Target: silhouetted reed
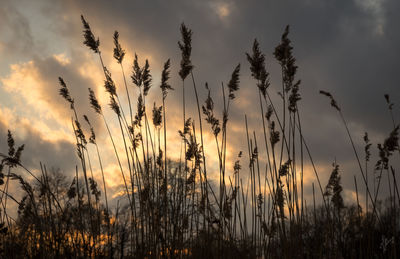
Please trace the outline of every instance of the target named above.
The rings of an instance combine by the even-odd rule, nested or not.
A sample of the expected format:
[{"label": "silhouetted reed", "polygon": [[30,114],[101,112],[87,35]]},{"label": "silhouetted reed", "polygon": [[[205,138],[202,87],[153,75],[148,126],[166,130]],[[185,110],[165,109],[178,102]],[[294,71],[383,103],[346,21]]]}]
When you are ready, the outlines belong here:
[{"label": "silhouetted reed", "polygon": [[[230,111],[235,102],[240,99],[240,84],[241,64],[236,65],[226,84],[213,88],[206,83],[207,96],[198,95],[192,60],[192,31],[182,22],[180,29],[182,39],[178,43],[181,57],[178,75],[182,82],[182,128],[170,130],[167,126],[167,97],[174,88],[170,84],[170,58],[162,65],[160,89],[152,88],[153,80],[148,59],[141,65],[135,52],[129,83],[126,79],[123,63],[126,51],[121,47],[117,30],[113,35],[113,57],[120,67],[127,102],[121,102],[119,87],[103,62],[99,39],[95,37],[88,22],[82,17],[84,44],[98,56],[104,77],[104,89],[109,98],[108,107],[99,103],[95,91],[89,88],[89,101],[95,115],[101,117],[112,145],[113,156],[98,141],[98,131],[74,100],[64,79],[59,78],[59,93],[69,106],[79,165],[71,180],[56,169],[48,169],[41,164],[39,170],[28,170],[21,161],[24,145],[17,147],[10,131],[7,136],[8,152],[0,154],[0,254],[6,258],[185,258],[397,258],[399,252],[400,224],[400,199],[393,156],[397,150],[400,154],[398,131],[389,96],[385,95],[393,126],[389,135],[377,148],[379,157],[374,167],[374,178],[369,171],[372,145],[366,132],[364,136],[365,161],[363,165],[342,110],[330,92],[320,91],[339,114],[348,135],[363,181],[361,187],[354,174],[356,204],[345,203],[341,178],[342,170],[335,161],[328,181],[323,184],[310,150],[302,131],[301,108],[301,82],[297,77],[297,67],[287,25],[273,55],[281,69],[281,85],[278,99],[269,94],[272,87],[266,59],[257,40],[253,42],[251,53],[246,53],[255,86],[254,91],[258,92],[260,133],[244,115],[243,132],[246,138],[247,150],[239,152],[235,161],[227,160]],[[112,206],[103,157],[115,158],[123,189],[116,206]],[[198,116],[190,116],[186,109],[185,83],[189,74],[192,80]],[[205,148],[203,137],[207,131],[215,140],[217,165],[208,165],[205,158],[213,153]],[[307,164],[311,167],[318,185],[316,193],[312,182],[312,197],[305,197],[304,176]],[[171,150],[168,134],[178,130],[182,150]],[[157,91],[162,100],[162,106],[152,101],[148,118],[149,91]],[[387,177],[389,193],[386,204],[381,201],[384,172]],[[18,184],[22,199],[17,199],[9,188],[13,181]],[[215,89],[221,90],[221,109],[215,106]],[[13,218],[10,212],[9,201],[17,204],[17,218]],[[97,167],[101,173],[102,191],[95,179]],[[179,161],[172,160],[169,154],[181,152]],[[214,178],[206,173],[215,167],[218,175]],[[104,114],[106,107],[112,111],[114,120]],[[365,207],[359,196],[365,187]],[[82,116],[89,129],[85,130],[81,123]],[[208,128],[203,130],[203,119]],[[132,104],[136,95],[136,107]],[[109,127],[115,121],[117,127]],[[95,149],[87,148],[90,143]]]}]

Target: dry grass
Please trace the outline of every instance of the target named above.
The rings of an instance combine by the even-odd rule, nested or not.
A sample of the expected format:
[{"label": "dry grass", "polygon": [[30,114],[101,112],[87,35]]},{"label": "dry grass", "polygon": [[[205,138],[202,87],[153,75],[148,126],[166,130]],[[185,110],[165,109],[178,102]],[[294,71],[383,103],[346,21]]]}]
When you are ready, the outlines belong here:
[{"label": "dry grass", "polygon": [[[393,123],[393,129],[387,139],[378,148],[380,157],[374,168],[380,177],[376,180],[368,177],[371,144],[366,133],[365,139],[365,166],[363,166],[343,113],[333,96],[324,90],[320,93],[328,97],[343,122],[365,187],[367,200],[363,211],[358,198],[359,186],[354,178],[358,204],[345,204],[342,197],[340,165],[334,164],[328,183],[322,184],[302,131],[299,102],[301,83],[296,77],[297,68],[287,26],[273,54],[282,70],[281,103],[273,103],[269,93],[270,84],[264,56],[256,39],[251,52],[246,54],[259,96],[260,121],[263,137],[260,143],[255,132],[249,132],[246,116],[244,123],[247,140],[247,151],[239,153],[234,165],[227,164],[228,125],[230,107],[240,96],[240,63],[235,67],[226,86],[221,84],[223,110],[220,118],[215,110],[211,91],[206,84],[208,95],[200,105],[191,57],[191,30],[182,23],[181,28],[182,39],[178,45],[182,53],[179,75],[182,81],[182,127],[179,131],[183,147],[181,159],[177,161],[168,160],[167,123],[168,92],[174,90],[169,83],[170,75],[170,60],[166,60],[162,71],[160,89],[154,89],[148,60],[142,67],[136,54],[131,78],[134,88],[130,91],[131,84],[127,82],[123,64],[125,51],[120,44],[118,31],[114,33],[114,57],[120,66],[128,102],[127,108],[121,103],[114,80],[103,62],[100,44],[83,15],[84,42],[99,58],[104,77],[104,85],[110,99],[109,105],[118,123],[119,135],[111,134],[109,123],[112,118],[106,118],[93,90],[89,89],[89,101],[96,114],[102,118],[115,154],[104,154],[96,142],[96,131],[85,114],[76,107],[66,82],[60,77],[60,94],[71,107],[72,124],[80,164],[72,180],[41,164],[39,177],[25,168],[20,160],[23,146],[16,148],[12,134],[8,133],[8,154],[1,154],[0,194],[1,212],[0,222],[1,254],[4,258],[89,258],[183,258],[398,258],[400,236],[399,213],[400,200],[395,170],[391,157],[399,152],[398,137],[399,128],[393,118],[391,101],[385,95]],[[101,155],[115,156],[123,182],[124,198],[115,208],[109,205]],[[214,137],[218,156],[219,181],[215,182],[208,178],[202,130],[211,130]],[[308,202],[304,196],[304,170],[306,163],[311,165],[316,176],[319,192],[312,185],[313,199]],[[194,86],[198,116],[198,125],[186,114],[185,87]],[[162,106],[153,105],[152,116],[148,117],[146,98],[150,90],[159,92],[162,97]],[[385,172],[390,186],[389,196],[384,203],[378,200],[382,178]],[[9,181],[18,181],[23,197],[22,201],[16,200],[8,190]],[[18,203],[18,217],[14,220],[7,209],[7,202]],[[102,183],[98,185],[94,179],[92,167],[95,162],[101,169]],[[87,137],[81,125],[82,117],[90,129]],[[134,109],[132,91],[137,91],[137,105]],[[124,152],[120,152],[116,146],[116,139],[123,144]],[[25,181],[26,173],[34,178],[34,182]],[[323,201],[319,206],[315,201],[318,194]],[[248,166],[242,170],[243,159]],[[94,145],[96,149],[89,149],[87,145]],[[261,146],[265,146],[265,152],[260,152]],[[186,82],[190,74],[191,82]]]}]

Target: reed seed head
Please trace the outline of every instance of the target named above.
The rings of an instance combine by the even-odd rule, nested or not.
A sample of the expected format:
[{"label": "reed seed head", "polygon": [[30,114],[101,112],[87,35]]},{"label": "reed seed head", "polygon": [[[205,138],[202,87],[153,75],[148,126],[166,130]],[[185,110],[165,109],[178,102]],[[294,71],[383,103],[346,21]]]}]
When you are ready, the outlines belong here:
[{"label": "reed seed head", "polygon": [[95,111],[96,113],[101,114],[102,114],[102,110],[100,105],[95,95],[94,91],[90,88],[88,88],[89,92],[89,97],[90,103],[92,107]]},{"label": "reed seed head", "polygon": [[96,40],[94,35],[92,31],[91,30],[89,23],[84,19],[83,15],[81,15],[81,18],[84,29],[83,31],[84,39],[85,39],[83,43],[91,49],[96,53],[100,53],[99,49],[99,45],[100,45],[99,39]]},{"label": "reed seed head", "polygon": [[113,36],[114,42],[114,55],[113,55],[115,59],[116,59],[119,64],[122,64],[123,59],[125,55],[125,50],[123,50],[119,42],[119,35],[118,31],[115,31]]},{"label": "reed seed head", "polygon": [[275,128],[275,122],[273,121],[271,121],[269,126],[270,130],[270,138],[271,146],[273,147],[279,142],[280,138],[279,135],[280,137],[279,131],[276,131]]},{"label": "reed seed head", "polygon": [[291,162],[293,162],[289,159],[282,165],[281,166],[279,170],[279,174],[281,178],[282,177],[288,175]]},{"label": "reed seed head", "polygon": [[145,108],[144,106],[142,94],[140,94],[138,98],[137,107],[137,114],[135,115],[135,119],[134,124],[140,127],[141,127],[142,124],[141,123],[142,119],[145,114]]},{"label": "reed seed head", "polygon": [[239,80],[240,64],[238,64],[235,68],[233,72],[230,80],[228,84],[229,93],[229,97],[232,101],[235,97],[234,91],[235,93],[239,88]]},{"label": "reed seed head", "polygon": [[214,104],[212,99],[211,96],[210,90],[207,83],[206,82],[205,86],[208,91],[208,96],[205,102],[205,106],[203,105],[202,107],[203,113],[206,117],[206,121],[211,125],[213,133],[217,137],[220,131],[221,130],[219,121],[214,115],[213,110]]},{"label": "reed seed head", "polygon": [[392,152],[396,150],[399,150],[399,136],[398,138],[399,132],[399,126],[396,126],[390,134],[390,136],[386,139],[385,139],[384,143],[384,147],[390,152]]},{"label": "reed seed head", "polygon": [[117,95],[116,90],[116,86],[113,80],[112,79],[111,74],[107,68],[105,66],[104,69],[106,79],[104,85],[106,90],[110,95],[115,96]]},{"label": "reed seed head", "polygon": [[275,48],[274,55],[282,67],[283,71],[283,80],[285,84],[285,91],[287,92],[291,89],[297,69],[297,65],[296,67],[295,62],[296,61],[292,54],[292,50],[293,48],[290,44],[291,42],[288,37],[289,31],[289,25],[287,25],[283,34],[281,38],[281,41],[279,45]]},{"label": "reed seed head", "polygon": [[376,170],[383,169],[388,169],[389,159],[389,157],[394,153],[392,152],[400,150],[399,145],[399,136],[398,138],[399,132],[399,126],[396,126],[392,131],[389,136],[389,137],[385,139],[383,144],[378,144],[379,155],[380,159],[376,162],[375,168]]},{"label": "reed seed head", "polygon": [[257,81],[257,86],[261,92],[265,99],[267,91],[267,89],[270,85],[269,80],[269,74],[266,70],[265,61],[265,56],[260,50],[258,41],[255,38],[253,45],[252,52],[253,52],[251,56],[249,53],[246,53],[247,60],[249,61],[250,65],[251,74]]},{"label": "reed seed head", "polygon": [[2,173],[3,167],[3,163],[8,166],[11,167],[15,167],[20,163],[20,159],[22,152],[24,149],[24,145],[22,145],[16,149],[15,148],[15,143],[14,139],[10,130],[8,130],[7,135],[8,153],[8,157],[3,158],[1,162],[0,174],[1,178],[5,175]]},{"label": "reed seed head", "polygon": [[344,204],[343,199],[341,195],[341,193],[343,189],[340,182],[341,182],[341,178],[339,172],[339,167],[340,166],[335,163],[334,162],[333,167],[334,167],[327,185],[325,189],[325,191],[324,195],[330,197],[328,196],[332,196],[331,200],[334,206],[337,210],[344,208]]},{"label": "reed seed head", "polygon": [[273,114],[273,110],[272,105],[268,105],[266,114],[265,115],[266,118],[268,122],[269,122],[272,115]]},{"label": "reed seed head", "polygon": [[146,96],[148,95],[148,91],[150,90],[151,85],[152,77],[150,73],[149,64],[148,60],[146,58],[145,65],[142,70],[142,80],[144,88],[143,89],[143,95]]},{"label": "reed seed head", "polygon": [[186,27],[187,26],[183,23],[182,22],[180,29],[181,34],[182,38],[182,42],[180,41],[179,40],[178,45],[181,51],[181,57],[182,55],[181,64],[181,69],[179,72],[179,74],[182,80],[186,80],[185,79],[192,70],[193,69],[193,65],[191,63],[191,52],[192,48],[191,43],[192,31]]},{"label": "reed seed head", "polygon": [[168,92],[168,90],[175,90],[169,85],[168,81],[170,77],[170,59],[168,59],[164,64],[164,65],[161,77],[161,83],[160,87],[162,91],[164,101],[166,99]]},{"label": "reed seed head", "polygon": [[59,77],[59,82],[61,86],[60,90],[59,88],[59,93],[66,101],[70,103],[71,107],[72,110],[74,106],[74,101],[71,97],[69,91],[69,90],[63,78]]},{"label": "reed seed head", "polygon": [[393,108],[394,104],[390,101],[390,96],[387,94],[384,95],[386,101],[388,105],[389,110],[393,110]]},{"label": "reed seed head", "polygon": [[153,114],[152,119],[153,119],[153,123],[155,127],[159,127],[161,125],[162,121],[162,106],[157,107],[154,101],[153,112],[152,110]]},{"label": "reed seed head", "polygon": [[112,95],[110,95],[110,104],[109,104],[111,108],[117,115],[119,118],[121,115],[121,113],[120,108],[114,96]]},{"label": "reed seed head", "polygon": [[14,155],[15,153],[15,142],[13,138],[12,134],[10,130],[8,130],[7,136],[8,150],[8,154],[10,157]]},{"label": "reed seed head", "polygon": [[135,57],[132,68],[132,75],[131,77],[133,82],[136,86],[141,87],[142,83],[142,70],[139,65],[138,61],[138,57],[136,53],[135,52]]},{"label": "reed seed head", "polygon": [[331,106],[335,108],[338,112],[339,111],[341,110],[336,101],[330,93],[322,90],[320,90],[320,94],[327,96],[331,101]]},{"label": "reed seed head", "polygon": [[289,104],[288,108],[290,112],[294,112],[293,113],[297,111],[297,103],[300,99],[301,101],[301,97],[299,93],[299,86],[301,82],[299,79],[292,87],[291,89],[291,93],[289,97]]},{"label": "reed seed head", "polygon": [[83,132],[80,122],[77,120],[73,121],[75,122],[75,127],[76,125],[75,131],[76,137],[80,139],[81,140],[83,145],[86,145],[87,143],[86,138]]},{"label": "reed seed head", "polygon": [[365,152],[365,157],[366,161],[369,161],[370,159],[371,151],[370,153],[370,148],[372,144],[371,145],[369,138],[368,139],[368,134],[366,131],[365,134],[363,138],[365,143],[366,144],[364,148]]},{"label": "reed seed head", "polygon": [[93,144],[96,144],[96,136],[93,128],[87,116],[85,115],[83,115],[84,119],[87,123],[89,126],[91,134],[89,138],[89,142]]}]

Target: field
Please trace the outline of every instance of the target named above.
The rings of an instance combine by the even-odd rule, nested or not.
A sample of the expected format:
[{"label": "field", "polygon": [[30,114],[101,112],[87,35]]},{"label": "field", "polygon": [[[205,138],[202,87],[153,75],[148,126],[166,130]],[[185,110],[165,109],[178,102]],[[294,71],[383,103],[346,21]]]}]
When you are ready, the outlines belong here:
[{"label": "field", "polygon": [[[205,86],[196,80],[196,64],[192,63],[192,30],[182,22],[178,47],[181,54],[178,74],[171,74],[171,59],[165,60],[159,82],[154,81],[147,58],[142,65],[136,53],[129,75],[124,62],[126,52],[117,31],[113,34],[113,62],[120,67],[120,75],[112,74],[103,60],[101,45],[95,33],[95,27],[81,16],[83,28],[83,42],[88,52],[99,58],[98,67],[103,75],[104,89],[109,103],[102,103],[97,92],[90,88],[85,93],[92,110],[104,130],[98,130],[86,110],[76,104],[66,77],[58,75],[59,101],[63,101],[69,109],[71,118],[71,133],[76,141],[76,154],[78,161],[74,177],[67,177],[57,170],[40,163],[34,171],[24,165],[24,145],[15,141],[13,133],[8,130],[7,146],[1,147],[0,202],[0,234],[2,258],[312,258],[398,258],[400,251],[400,199],[398,187],[399,129],[390,96],[383,93],[388,109],[381,113],[393,121],[382,143],[373,144],[365,132],[363,151],[356,147],[354,138],[359,138],[351,130],[336,95],[320,88],[320,97],[336,113],[348,140],[343,149],[351,149],[356,171],[351,172],[354,176],[355,202],[345,202],[341,180],[342,172],[339,163],[333,162],[330,176],[326,182],[321,180],[316,160],[302,130],[301,102],[303,85],[297,76],[298,69],[290,36],[290,26],[285,28],[277,46],[271,51],[281,70],[279,86],[272,86],[264,52],[256,39],[245,55],[251,71],[243,71],[243,64],[231,64],[231,77],[216,88],[205,84],[207,96],[201,96],[199,89]],[[230,126],[233,105],[241,100],[241,78],[242,74],[250,74],[253,80],[253,91],[258,94],[251,111],[244,111],[242,127],[246,139],[245,150],[234,150],[236,159],[228,159],[233,139]],[[112,203],[105,172],[105,159],[114,161],[120,188],[118,201]],[[172,91],[181,93],[179,122],[168,117],[169,95]],[[258,118],[256,129],[249,128],[247,113]],[[99,132],[109,141],[107,148],[98,144]],[[151,92],[161,96],[161,103],[156,104],[149,94]],[[271,87],[279,90],[280,99],[271,98]],[[166,134],[178,134],[178,143],[169,140]],[[306,185],[305,173],[313,176],[314,182]],[[171,85],[170,77],[177,77],[181,85]],[[187,103],[189,89],[195,102]],[[113,79],[122,76],[124,83],[120,85]],[[188,113],[188,106],[194,107],[195,113]],[[378,157],[371,156],[371,152],[378,152]],[[17,188],[9,189],[13,183]],[[212,144],[214,149],[207,149]]]}]

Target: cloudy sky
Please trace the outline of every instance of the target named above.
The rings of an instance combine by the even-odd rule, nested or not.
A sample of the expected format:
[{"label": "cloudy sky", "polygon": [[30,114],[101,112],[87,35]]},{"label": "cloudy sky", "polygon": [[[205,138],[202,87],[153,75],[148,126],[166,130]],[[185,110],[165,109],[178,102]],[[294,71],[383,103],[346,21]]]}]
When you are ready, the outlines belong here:
[{"label": "cloudy sky", "polygon": [[[397,73],[400,67],[400,40],[399,19],[400,2],[396,0],[351,0],[329,1],[325,0],[233,1],[158,0],[152,1],[96,1],[2,0],[0,7],[0,137],[0,153],[7,153],[6,132],[10,128],[19,144],[25,143],[26,148],[21,161],[31,168],[39,168],[40,161],[50,167],[60,168],[66,175],[72,175],[77,162],[69,107],[59,95],[58,76],[62,76],[70,88],[81,115],[87,114],[98,131],[100,145],[106,165],[107,186],[116,194],[121,190],[120,179],[107,135],[101,120],[90,109],[87,87],[94,89],[104,107],[109,100],[103,86],[103,76],[98,57],[83,44],[81,14],[85,16],[96,36],[100,38],[100,46],[105,64],[110,70],[121,94],[124,89],[120,68],[112,56],[113,46],[112,35],[115,30],[119,31],[121,44],[127,53],[123,64],[128,80],[135,52],[141,64],[148,58],[153,79],[153,85],[147,101],[149,110],[154,102],[161,103],[159,85],[162,66],[167,59],[171,58],[171,83],[175,90],[169,94],[167,101],[170,157],[177,158],[180,144],[177,132],[181,124],[181,82],[178,75],[180,54],[177,43],[180,39],[179,26],[183,22],[193,30],[192,60],[201,103],[206,99],[205,81],[209,83],[219,117],[222,109],[221,81],[227,83],[236,64],[241,63],[240,89],[231,107],[228,136],[228,161],[233,162],[238,152],[247,150],[243,116],[248,115],[250,130],[261,134],[257,89],[251,75],[245,53],[250,51],[255,37],[266,56],[267,68],[271,76],[270,96],[278,103],[281,82],[280,68],[272,53],[280,38],[286,25],[290,25],[290,37],[299,68],[297,78],[302,80],[300,108],[304,133],[324,186],[329,178],[332,162],[336,160],[340,167],[347,202],[354,198],[353,174],[362,182],[346,132],[336,112],[330,106],[328,100],[319,94],[319,90],[326,90],[334,95],[342,109],[361,157],[363,157],[363,134],[368,131],[376,155],[376,144],[381,143],[393,128],[383,95],[390,93],[396,122],[399,113],[397,104],[400,98]],[[188,114],[197,119],[193,87],[189,84],[187,92]],[[205,137],[209,154],[215,154],[215,144],[211,134],[207,133]],[[106,111],[113,131],[118,129],[111,111]],[[314,177],[311,170],[306,176],[308,192]],[[137,97],[137,91],[129,79],[128,82],[132,95]],[[216,156],[210,156],[210,168],[215,168]],[[249,164],[244,158],[243,165]]]}]

